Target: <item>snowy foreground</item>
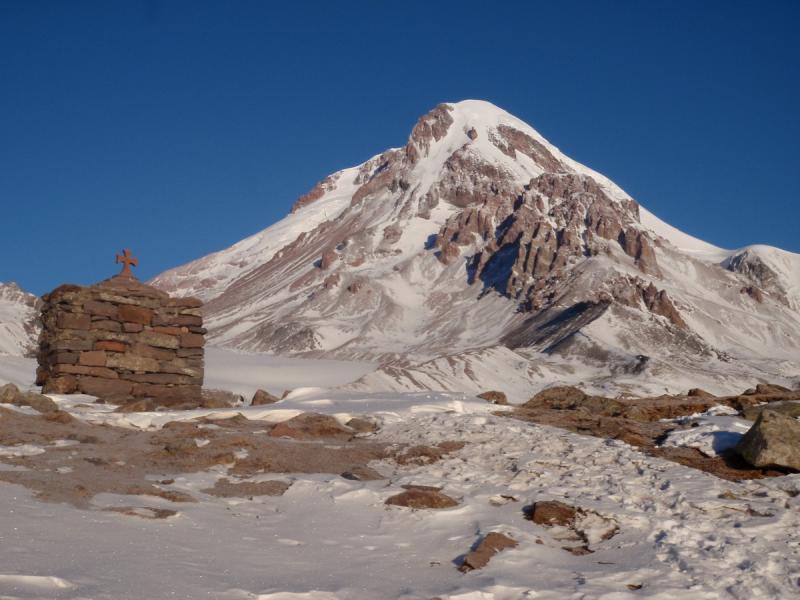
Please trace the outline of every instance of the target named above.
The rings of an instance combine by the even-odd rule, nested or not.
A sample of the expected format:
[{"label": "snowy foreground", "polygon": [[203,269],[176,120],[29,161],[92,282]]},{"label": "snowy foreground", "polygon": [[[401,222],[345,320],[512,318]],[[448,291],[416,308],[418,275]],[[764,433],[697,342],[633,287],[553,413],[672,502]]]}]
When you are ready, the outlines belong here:
[{"label": "snowy foreground", "polygon": [[[163,499],[101,494],[92,500],[94,508],[144,505],[177,509],[177,515],[158,520],[42,502],[21,486],[0,482],[0,598],[138,599],[199,598],[281,600],[442,599],[479,600],[588,598],[738,599],[795,597],[800,591],[800,542],[796,535],[800,521],[800,474],[735,484],[680,465],[651,458],[622,443],[583,436],[490,414],[499,408],[461,393],[362,393],[310,388],[297,389],[277,405],[239,409],[247,418],[280,421],[303,411],[331,414],[342,422],[357,414],[369,414],[381,422],[377,441],[433,444],[443,441],[467,441],[465,448],[426,466],[372,463],[387,480],[358,482],[335,475],[268,475],[293,483],[283,497],[219,498],[201,492],[227,473],[223,465],[195,474],[173,474],[169,490],[188,492],[200,502],[176,504]],[[564,551],[557,532],[524,519],[522,507],[536,501],[553,499],[592,510],[615,522],[620,532],[609,540],[592,542],[592,554],[577,556]],[[55,397],[56,401],[74,415],[92,422],[151,428],[201,413],[112,414],[102,405],[86,405],[87,397]],[[443,492],[459,500],[458,507],[436,511],[385,506],[385,499],[409,483],[443,487]],[[520,544],[494,556],[487,567],[464,575],[457,570],[459,558],[488,532],[504,532]],[[309,361],[306,384],[337,385],[370,369],[365,365],[331,366],[328,372]],[[0,381],[27,377],[29,362],[0,360]],[[254,366],[241,384],[267,386]],[[43,452],[42,448],[4,447],[0,454]],[[208,373],[211,380],[231,379],[224,371]],[[281,380],[271,387],[294,387]],[[69,477],[69,472],[53,472],[53,477]],[[291,378],[292,364],[283,365]]]}]

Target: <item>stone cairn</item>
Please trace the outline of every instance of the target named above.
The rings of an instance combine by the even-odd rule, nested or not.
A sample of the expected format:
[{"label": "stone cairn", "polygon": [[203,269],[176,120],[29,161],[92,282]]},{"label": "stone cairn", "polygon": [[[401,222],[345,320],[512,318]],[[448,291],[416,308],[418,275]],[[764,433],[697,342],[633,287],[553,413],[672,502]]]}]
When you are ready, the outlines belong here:
[{"label": "stone cairn", "polygon": [[148,399],[155,405],[170,406],[200,402],[203,381],[205,331],[202,318],[202,302],[194,298],[173,298],[161,291],[141,283],[132,274],[130,266],[139,264],[126,248],[116,261],[123,264],[122,273],[91,286],[62,285],[43,297],[42,330],[39,340],[37,385],[42,385],[44,393],[85,393],[116,404]]}]

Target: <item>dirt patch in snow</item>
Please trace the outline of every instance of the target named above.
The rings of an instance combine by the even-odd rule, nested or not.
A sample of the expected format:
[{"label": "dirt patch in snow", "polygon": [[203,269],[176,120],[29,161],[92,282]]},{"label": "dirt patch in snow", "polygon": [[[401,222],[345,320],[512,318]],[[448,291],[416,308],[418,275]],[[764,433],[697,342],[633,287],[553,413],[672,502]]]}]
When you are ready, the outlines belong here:
[{"label": "dirt patch in snow", "polygon": [[[383,478],[382,474],[368,466],[371,461],[388,460],[401,464],[430,464],[462,445],[449,443],[429,447],[389,444],[358,438],[358,432],[321,415],[304,414],[284,423],[272,424],[247,419],[239,415],[232,418],[169,422],[161,430],[137,430],[84,422],[60,411],[39,415],[0,407],[0,447],[9,451],[0,454],[0,462],[19,467],[14,470],[0,470],[0,480],[22,485],[33,490],[41,500],[68,503],[80,508],[95,508],[92,498],[102,493],[160,498],[172,502],[195,502],[195,497],[171,487],[176,475],[206,471],[216,467],[226,477],[204,492],[221,497],[249,497],[261,495],[281,495],[290,485],[280,481],[253,482],[247,480],[266,473],[326,473],[364,480]],[[164,513],[121,507],[115,511],[145,518],[163,518]]]}]

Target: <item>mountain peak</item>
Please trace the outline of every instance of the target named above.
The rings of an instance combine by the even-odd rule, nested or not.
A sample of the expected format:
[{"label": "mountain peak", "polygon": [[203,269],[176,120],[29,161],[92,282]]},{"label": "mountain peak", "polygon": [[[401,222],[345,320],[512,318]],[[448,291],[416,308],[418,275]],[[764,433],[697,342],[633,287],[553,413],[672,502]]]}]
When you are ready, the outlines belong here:
[{"label": "mountain peak", "polygon": [[[225,250],[164,273],[152,282],[166,291],[204,298],[212,343],[248,350],[392,361],[423,360],[502,345],[516,352],[531,352],[597,362],[597,368],[636,375],[644,364],[659,364],[660,373],[671,373],[679,362],[687,372],[718,359],[733,362],[713,366],[729,374],[734,363],[739,377],[760,372],[765,358],[797,357],[800,328],[792,261],[763,252],[736,257],[683,234],[659,221],[608,179],[565,155],[529,125],[487,101],[468,100],[437,105],[416,121],[404,146],[388,149],[361,164],[327,176],[296,202],[287,218]],[[789,336],[762,336],[763,344],[754,342],[766,319]],[[719,325],[719,315],[736,315],[735,324],[723,331]],[[663,363],[643,361],[642,357],[662,357]],[[735,361],[742,356],[756,357],[753,363]],[[695,384],[710,387],[701,378]]]}]

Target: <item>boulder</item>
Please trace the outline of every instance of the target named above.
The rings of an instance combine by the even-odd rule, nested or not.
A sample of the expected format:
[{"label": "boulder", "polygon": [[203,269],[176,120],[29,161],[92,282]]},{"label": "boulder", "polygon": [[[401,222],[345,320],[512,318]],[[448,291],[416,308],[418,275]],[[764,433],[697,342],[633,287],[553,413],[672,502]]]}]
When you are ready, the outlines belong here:
[{"label": "boulder", "polygon": [[508,401],[505,393],[500,391],[490,390],[492,391],[487,391],[480,394],[477,397],[493,404],[500,405],[508,405]]},{"label": "boulder", "polygon": [[21,393],[17,386],[11,383],[9,383],[0,387],[0,403],[5,403],[9,404],[13,403],[15,398]]},{"label": "boulder", "polygon": [[800,417],[800,402],[789,402],[773,402],[768,404],[745,406],[742,411],[742,417],[748,420],[755,421],[763,410],[767,409],[773,411],[778,412],[787,416],[795,418]]},{"label": "boulder", "polygon": [[203,389],[201,393],[201,406],[204,408],[229,408],[241,404],[243,400],[242,396],[223,390]]},{"label": "boulder", "polygon": [[796,470],[800,470],[800,421],[794,418],[770,409],[765,409],[760,412],[755,423],[736,446],[735,451],[748,463],[759,468],[775,467]]},{"label": "boulder", "polygon": [[45,413],[54,412],[59,410],[57,404],[49,398],[43,395],[33,392],[21,392],[18,387],[10,383],[0,387],[0,403],[7,403],[22,407],[29,407],[41,413]]},{"label": "boulder", "polygon": [[758,384],[755,389],[755,393],[759,395],[780,395],[787,394],[791,393],[791,390],[783,386],[775,384]]},{"label": "boulder", "polygon": [[279,401],[279,398],[262,389],[258,389],[254,394],[251,401],[251,405],[254,406],[266,405],[275,403]]},{"label": "boulder", "polygon": [[28,406],[41,413],[45,413],[54,412],[59,410],[57,404],[51,399],[46,396],[33,392],[22,393],[16,400],[15,404],[19,406]]}]

